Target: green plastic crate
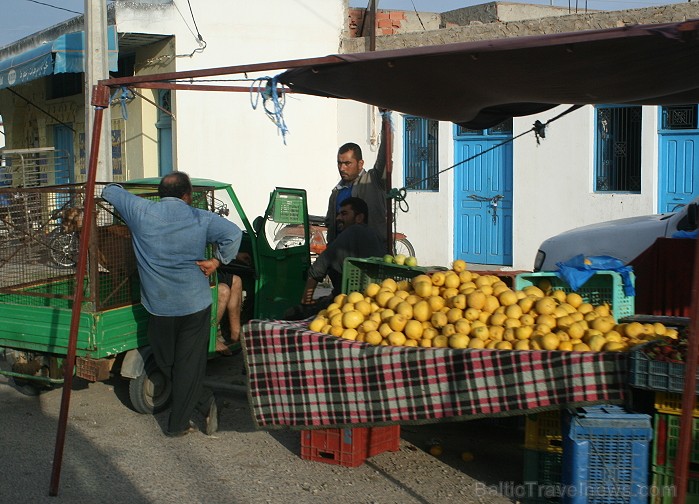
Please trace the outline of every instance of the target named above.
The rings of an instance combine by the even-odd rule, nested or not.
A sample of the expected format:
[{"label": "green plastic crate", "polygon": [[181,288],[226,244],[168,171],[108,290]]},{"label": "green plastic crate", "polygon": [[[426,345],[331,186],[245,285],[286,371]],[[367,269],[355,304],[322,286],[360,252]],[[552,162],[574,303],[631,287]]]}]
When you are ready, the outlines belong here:
[{"label": "green plastic crate", "polygon": [[[576,291],[582,297],[584,301],[593,305],[610,304],[614,315],[617,320],[635,314],[635,296],[625,296],[621,274],[611,271],[598,271],[591,278]],[[567,293],[574,292],[567,283],[553,272],[536,272],[518,274],[515,280],[515,290],[521,290],[528,286],[536,285],[543,279],[549,280],[553,289],[562,290]],[[630,272],[631,280],[635,280],[634,274]]]},{"label": "green plastic crate", "polygon": [[[652,458],[653,465],[657,468],[664,468],[668,470],[674,470],[674,465],[679,443],[680,431],[680,416],[670,414],[656,413],[654,417],[653,453]],[[690,470],[699,470],[699,419],[693,417],[692,422],[692,430],[689,460],[691,465]]]},{"label": "green plastic crate", "polygon": [[551,504],[560,502],[560,496],[562,489],[561,479],[562,473],[562,453],[524,449],[524,455],[523,488],[527,490],[525,495],[521,496],[521,502],[524,504]]},{"label": "green plastic crate", "polygon": [[[657,361],[649,358],[643,350],[643,346],[636,346],[629,353],[628,371],[629,377],[629,385],[635,388],[678,393],[683,393],[684,389],[684,385],[685,365],[680,362]],[[699,369],[696,375],[697,390],[699,390]]]},{"label": "green plastic crate", "polygon": [[[654,467],[652,474],[652,483],[649,494],[649,504],[673,504],[675,501],[676,489],[674,480],[675,476],[673,471],[666,468],[658,468]],[[690,472],[687,476],[687,489],[684,504],[699,504],[699,473]]]},{"label": "green plastic crate", "polygon": [[343,265],[342,292],[346,294],[355,291],[362,291],[371,283],[380,283],[387,278],[392,278],[397,281],[404,280],[409,280],[419,275],[438,270],[445,270],[445,268],[439,267],[422,267],[418,266],[414,267],[405,266],[384,262],[382,258],[368,258],[364,259],[356,258],[346,258]]}]

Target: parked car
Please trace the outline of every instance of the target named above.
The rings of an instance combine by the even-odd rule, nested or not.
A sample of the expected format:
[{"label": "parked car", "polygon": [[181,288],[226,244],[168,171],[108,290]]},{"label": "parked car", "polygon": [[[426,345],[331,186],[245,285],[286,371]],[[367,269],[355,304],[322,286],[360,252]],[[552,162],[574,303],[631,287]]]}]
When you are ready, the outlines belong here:
[{"label": "parked car", "polygon": [[545,240],[540,246],[534,261],[534,271],[553,271],[558,269],[557,264],[578,255],[591,256],[609,256],[617,258],[627,264],[637,257],[655,242],[656,238],[673,236],[680,232],[693,232],[697,230],[697,209],[699,205],[699,196],[676,212],[619,219],[585,226],[569,230]]}]

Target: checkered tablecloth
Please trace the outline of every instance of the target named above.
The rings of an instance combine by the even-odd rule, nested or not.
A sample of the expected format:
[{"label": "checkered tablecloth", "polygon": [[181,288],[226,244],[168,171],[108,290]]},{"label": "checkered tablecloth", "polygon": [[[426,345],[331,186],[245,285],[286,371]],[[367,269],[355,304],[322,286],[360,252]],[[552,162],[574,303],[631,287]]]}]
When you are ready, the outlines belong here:
[{"label": "checkered tablecloth", "polygon": [[626,384],[626,353],[537,351],[469,350],[374,346],[308,331],[306,322],[268,321],[253,320],[243,327],[243,344],[248,382],[248,394],[254,420],[258,427],[266,429],[289,428],[298,429],[419,423],[462,420],[488,416],[502,416],[522,414],[568,406],[623,402]]}]

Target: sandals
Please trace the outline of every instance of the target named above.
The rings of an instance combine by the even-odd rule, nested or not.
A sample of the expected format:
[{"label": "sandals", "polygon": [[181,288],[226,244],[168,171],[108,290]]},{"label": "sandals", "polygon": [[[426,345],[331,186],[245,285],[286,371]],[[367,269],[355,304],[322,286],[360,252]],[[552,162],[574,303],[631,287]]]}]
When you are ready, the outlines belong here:
[{"label": "sandals", "polygon": [[229,347],[222,336],[217,336],[216,341],[216,346],[215,351],[220,354],[224,356],[232,356],[233,354]]}]

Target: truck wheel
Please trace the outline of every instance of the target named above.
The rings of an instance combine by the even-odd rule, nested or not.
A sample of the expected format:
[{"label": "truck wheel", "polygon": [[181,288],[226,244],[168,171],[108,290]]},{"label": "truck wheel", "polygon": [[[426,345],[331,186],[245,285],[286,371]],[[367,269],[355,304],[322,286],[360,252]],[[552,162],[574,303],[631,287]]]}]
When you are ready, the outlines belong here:
[{"label": "truck wheel", "polygon": [[171,397],[171,385],[170,381],[159,369],[153,357],[150,357],[147,361],[143,371],[140,375],[130,381],[129,388],[129,394],[131,402],[135,410],[140,413],[149,414],[157,413],[165,409],[169,404]]}]

